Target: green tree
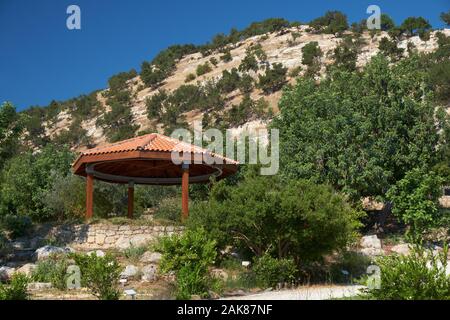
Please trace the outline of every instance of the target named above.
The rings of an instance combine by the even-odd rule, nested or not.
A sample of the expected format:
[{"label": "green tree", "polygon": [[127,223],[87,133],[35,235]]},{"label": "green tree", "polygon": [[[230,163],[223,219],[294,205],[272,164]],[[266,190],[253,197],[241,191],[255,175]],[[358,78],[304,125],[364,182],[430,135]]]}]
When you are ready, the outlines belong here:
[{"label": "green tree", "polygon": [[431,29],[431,26],[427,20],[422,17],[407,17],[403,22],[401,26],[401,29],[406,32],[409,36],[411,36],[419,34],[419,35]]},{"label": "green tree", "polygon": [[51,189],[56,177],[60,175],[65,177],[70,174],[70,168],[75,156],[66,148],[60,148],[49,144],[38,153],[27,152],[19,155],[9,160],[4,169],[2,174],[0,190],[2,196],[0,200],[0,215],[13,214],[28,216],[32,218],[36,221],[45,221],[54,218],[55,213],[49,210],[44,199],[47,191]]},{"label": "green tree", "polygon": [[269,94],[275,92],[279,90],[283,87],[286,82],[286,78],[287,70],[281,63],[276,63],[272,65],[272,68],[268,69],[264,75],[258,75],[258,86],[265,94]]},{"label": "green tree", "polygon": [[448,25],[446,26],[450,26],[450,10],[446,12],[442,12],[440,16],[441,20],[446,24]]},{"label": "green tree", "polygon": [[258,257],[268,253],[279,258],[293,258],[298,263],[303,263],[320,259],[324,254],[343,248],[353,240],[360,225],[358,221],[360,213],[353,210],[343,197],[327,186],[314,184],[305,180],[283,181],[276,177],[248,176],[245,180],[237,185],[228,185],[222,181],[215,184],[212,189],[208,200],[194,205],[189,219],[187,223],[189,228],[203,226],[210,238],[216,240],[219,249],[223,249],[228,245],[234,245],[244,251],[250,252]]},{"label": "green tree", "polygon": [[406,173],[404,178],[398,181],[387,193],[387,197],[393,204],[392,213],[411,228],[410,235],[417,239],[423,231],[427,230],[435,222],[439,212],[439,198],[442,194],[442,189],[443,179],[438,176],[433,172],[429,172],[416,168]]},{"label": "green tree", "polygon": [[382,15],[381,13],[381,21],[380,26],[381,24],[381,30],[384,31],[388,31],[395,27],[395,23],[392,18],[388,15],[383,13]]},{"label": "green tree", "polygon": [[389,57],[394,61],[396,61],[400,60],[403,55],[404,49],[398,47],[396,41],[394,40],[390,40],[386,37],[384,37],[380,40],[379,45],[379,50],[385,55]]},{"label": "green tree", "polygon": [[280,129],[280,166],[285,176],[296,178],[307,178],[317,182],[326,182],[350,195],[355,200],[359,200],[361,196],[384,196],[390,186],[403,178],[406,172],[416,167],[431,167],[437,160],[442,148],[439,132],[440,128],[447,128],[449,124],[437,110],[432,100],[432,92],[425,86],[426,72],[420,67],[421,63],[417,56],[403,60],[396,65],[390,67],[388,61],[383,56],[375,56],[362,72],[334,71],[318,85],[311,79],[301,79],[295,86],[284,91],[280,104],[281,115],[272,122],[273,127]]},{"label": "green tree", "polygon": [[337,11],[327,11],[324,16],[315,19],[310,22],[310,26],[316,30],[321,31],[332,34],[336,33],[340,33],[348,29],[348,24],[346,15],[341,12]]},{"label": "green tree", "polygon": [[23,124],[20,115],[16,111],[15,107],[11,103],[5,102],[0,107],[0,170],[2,169],[6,161],[14,155],[17,151],[17,146],[18,148],[20,134],[22,133],[23,128]]}]

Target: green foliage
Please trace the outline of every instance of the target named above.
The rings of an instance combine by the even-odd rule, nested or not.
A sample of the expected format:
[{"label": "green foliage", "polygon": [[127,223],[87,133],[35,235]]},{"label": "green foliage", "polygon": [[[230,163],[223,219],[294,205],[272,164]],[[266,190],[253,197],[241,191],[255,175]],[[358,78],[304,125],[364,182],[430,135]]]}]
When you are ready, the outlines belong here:
[{"label": "green foliage", "polygon": [[72,120],[72,121],[68,129],[62,129],[57,135],[52,138],[52,143],[59,146],[71,146],[69,147],[78,146],[92,146],[92,138],[88,136],[87,130],[82,127],[81,122],[81,118],[76,118]]},{"label": "green foliage", "polygon": [[164,102],[168,97],[168,95],[165,90],[159,90],[157,93],[146,99],[147,117],[151,120],[155,118],[157,119],[160,117],[161,113],[162,106]]},{"label": "green foliage", "polygon": [[155,218],[160,219],[177,222],[180,221],[181,213],[181,198],[179,197],[171,197],[169,198],[165,198],[161,200],[157,207],[155,214],[154,213]]},{"label": "green foliage", "polygon": [[211,57],[209,61],[212,65],[216,66],[218,65],[218,61],[215,57]]},{"label": "green foliage", "polygon": [[272,65],[272,68],[268,69],[264,75],[258,75],[258,86],[265,94],[269,94],[278,91],[283,87],[286,82],[287,67],[286,69],[281,63],[276,63]]},{"label": "green foliage", "polygon": [[331,277],[333,283],[351,283],[355,282],[362,277],[366,275],[367,269],[372,262],[370,258],[358,252],[348,251],[344,251],[332,265],[330,269]]},{"label": "green foliage", "polygon": [[259,67],[258,62],[255,55],[252,53],[247,53],[247,54],[241,62],[241,63],[239,66],[239,71],[244,72],[250,71],[251,70],[255,72],[258,71]]},{"label": "green foliage", "polygon": [[192,73],[191,73],[187,75],[185,79],[185,83],[191,82],[192,81],[196,79],[196,75]]},{"label": "green foliage", "polygon": [[446,300],[450,299],[450,277],[446,275],[447,257],[447,247],[444,248],[444,252],[434,255],[432,251],[416,246],[409,255],[394,255],[383,257],[376,262],[380,268],[381,282],[380,288],[373,288],[368,291],[368,297],[379,300]]},{"label": "green foliage", "polygon": [[18,216],[10,214],[7,214],[1,218],[0,222],[0,226],[5,230],[9,232],[11,237],[15,238],[18,237],[25,235],[30,228],[32,227],[32,223],[29,217],[25,216]]},{"label": "green foliage", "polygon": [[220,59],[224,62],[226,63],[232,61],[232,58],[230,50],[226,50],[223,55],[220,56]]},{"label": "green foliage", "polygon": [[171,237],[166,237],[161,239],[158,245],[158,250],[162,252],[162,258],[160,264],[160,271],[163,273],[174,272],[177,280],[177,292],[176,290],[177,299],[188,299],[194,294],[203,296],[207,296],[211,279],[208,274],[208,268],[213,264],[216,257],[216,242],[209,239],[207,234],[201,229],[195,230],[188,230],[182,235],[174,235]]},{"label": "green foliage", "polygon": [[25,275],[21,273],[18,273],[13,275],[11,279],[9,284],[0,284],[0,300],[26,300],[30,297],[27,291],[27,286],[29,282],[29,278]]},{"label": "green foliage", "polygon": [[381,22],[380,20],[381,30],[384,31],[388,31],[394,28],[395,27],[395,23],[391,17],[389,15],[382,13],[381,16]]},{"label": "green foliage", "polygon": [[436,219],[438,214],[439,198],[442,194],[442,189],[443,179],[439,177],[434,173],[415,168],[405,174],[404,178],[398,181],[395,185],[391,187],[387,194],[387,198],[393,203],[392,213],[405,223],[410,225],[412,233],[417,236],[431,226]]},{"label": "green foliage", "polygon": [[219,248],[224,248],[228,245],[234,245],[244,251],[249,251],[258,256],[269,253],[280,258],[292,258],[299,262],[318,260],[325,254],[345,247],[354,237],[359,226],[358,218],[360,214],[351,208],[342,196],[334,192],[330,187],[322,185],[315,185],[306,181],[282,181],[275,177],[256,177],[247,179],[235,186],[228,186],[222,181],[215,184],[212,189],[208,201],[194,203],[187,225],[191,228],[203,226],[211,238],[216,240]]},{"label": "green foliage", "polygon": [[394,40],[390,40],[386,37],[384,37],[380,40],[379,45],[379,50],[385,55],[389,57],[394,61],[396,61],[400,60],[403,55],[404,49],[397,46],[397,42]]},{"label": "green foliage", "polygon": [[147,251],[147,247],[145,246],[134,246],[132,243],[131,246],[124,250],[124,254],[126,258],[136,262],[137,261],[138,261],[141,256]]},{"label": "green foliage", "polygon": [[137,76],[137,71],[133,69],[128,72],[122,72],[115,75],[111,77],[108,81],[109,87],[112,92],[115,92],[120,91],[126,89],[127,81]]},{"label": "green foliage", "polygon": [[437,160],[441,151],[439,147],[440,135],[436,123],[442,128],[448,128],[448,122],[440,116],[431,100],[431,92],[423,86],[426,74],[420,67],[420,60],[416,57],[404,60],[392,67],[384,57],[376,56],[361,73],[336,70],[318,84],[309,79],[299,79],[297,85],[284,91],[280,104],[281,115],[273,120],[272,127],[280,129],[280,166],[284,175],[293,178],[306,178],[318,183],[327,183],[349,195],[355,201],[364,196],[384,196],[389,187],[404,177],[405,173],[415,167],[432,166]]},{"label": "green foliage", "polygon": [[103,114],[103,117],[97,120],[97,125],[102,126],[109,141],[114,142],[134,137],[135,133],[139,126],[133,124],[133,115],[131,111],[131,105],[130,101],[131,99],[129,91],[120,91],[107,101],[111,108],[111,110]]},{"label": "green foliage", "polygon": [[97,92],[95,91],[87,95],[80,95],[79,97],[69,100],[66,104],[70,113],[74,119],[79,121],[88,119],[93,117],[97,115],[99,111],[100,104],[97,98]]},{"label": "green foliage", "polygon": [[344,70],[352,71],[356,70],[356,63],[358,55],[359,48],[357,42],[350,37],[345,37],[339,45],[334,49],[333,53],[333,57],[335,61],[334,64],[336,67],[346,69]]},{"label": "green foliage", "polygon": [[407,17],[403,22],[400,27],[402,31],[406,32],[409,36],[419,35],[431,29],[431,26],[427,20],[422,17]]},{"label": "green foliage", "polygon": [[161,82],[171,74],[175,68],[176,62],[180,59],[185,55],[198,51],[197,47],[193,45],[189,44],[187,45],[177,45],[171,46],[166,49],[162,51],[150,62],[146,61],[142,63],[140,76],[142,80],[148,87],[152,87],[154,88],[161,84]]},{"label": "green foliage", "polygon": [[320,69],[320,59],[323,55],[323,53],[319,46],[318,47],[318,42],[314,41],[306,44],[302,49],[302,63],[308,66],[307,70],[305,74],[307,76],[313,76],[317,74]]},{"label": "green foliage", "polygon": [[49,139],[46,135],[45,130],[43,123],[45,121],[46,115],[45,109],[40,107],[31,107],[23,112],[23,118],[24,128],[26,132],[25,139],[30,142],[37,147],[41,147],[48,143]]},{"label": "green foliage", "polygon": [[210,64],[207,62],[203,63],[205,64],[201,64],[197,66],[196,71],[197,76],[200,76],[205,74],[211,71],[212,70]]},{"label": "green foliage", "polygon": [[36,267],[33,271],[31,277],[33,281],[39,282],[43,282],[52,283],[52,286],[60,290],[67,290],[67,281],[69,274],[67,273],[67,269],[70,264],[66,257],[56,256],[58,255],[53,255],[46,259],[37,263]]},{"label": "green foliage", "polygon": [[70,258],[74,259],[76,265],[80,267],[82,285],[87,287],[91,292],[94,295],[101,300],[118,300],[119,298],[120,292],[118,288],[118,283],[120,276],[121,268],[114,257],[110,254],[106,254],[103,258],[94,254],[86,255],[88,254],[72,254]]},{"label": "green foliage", "polygon": [[0,188],[2,196],[0,200],[0,215],[10,214],[28,216],[37,221],[45,221],[51,219],[56,218],[55,213],[48,209],[44,196],[47,191],[51,189],[57,175],[65,177],[70,173],[71,164],[74,159],[74,155],[66,148],[58,148],[49,144],[39,152],[34,154],[30,152],[20,154],[9,161],[3,170]]},{"label": "green foliage", "polygon": [[240,81],[241,81],[241,78],[236,68],[232,68],[231,71],[225,70],[222,73],[222,78],[218,81],[217,86],[220,90],[221,92],[225,93],[229,93],[237,89]]},{"label": "green foliage", "polygon": [[346,15],[338,11],[327,11],[324,16],[315,19],[310,22],[310,26],[314,29],[318,31],[331,34],[337,33],[341,33],[348,29],[348,24]]},{"label": "green foliage", "polygon": [[446,12],[442,12],[440,16],[441,20],[446,24],[448,25],[446,26],[450,26],[450,10]]},{"label": "green foliage", "polygon": [[268,254],[264,254],[264,255],[256,259],[253,267],[253,271],[256,277],[256,283],[260,286],[267,288],[268,287],[275,287],[279,283],[290,283],[296,281],[296,275],[298,272],[296,265],[293,259],[276,259],[272,257]]},{"label": "green foliage", "polygon": [[19,114],[16,111],[15,107],[11,103],[5,102],[0,107],[0,170],[2,169],[6,161],[14,155],[18,151],[16,151],[19,141],[19,137],[23,129],[23,124]]},{"label": "green foliage", "polygon": [[302,64],[304,64],[308,66],[312,65],[315,61],[316,59],[320,58],[323,54],[323,53],[318,44],[318,42],[314,41],[307,43],[302,49]]}]

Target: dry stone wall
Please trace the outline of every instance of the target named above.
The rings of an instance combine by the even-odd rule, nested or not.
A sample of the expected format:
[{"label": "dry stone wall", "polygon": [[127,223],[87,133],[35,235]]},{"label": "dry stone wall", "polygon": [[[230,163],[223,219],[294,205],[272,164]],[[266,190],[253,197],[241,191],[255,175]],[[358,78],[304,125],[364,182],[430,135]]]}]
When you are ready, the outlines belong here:
[{"label": "dry stone wall", "polygon": [[131,246],[137,246],[144,245],[155,240],[159,237],[182,232],[183,227],[177,226],[146,226],[124,225],[102,224],[80,224],[78,225],[70,225],[56,226],[47,231],[45,235],[36,236],[45,239],[51,239],[57,243],[73,247],[75,249],[87,250],[98,249],[125,249]]}]

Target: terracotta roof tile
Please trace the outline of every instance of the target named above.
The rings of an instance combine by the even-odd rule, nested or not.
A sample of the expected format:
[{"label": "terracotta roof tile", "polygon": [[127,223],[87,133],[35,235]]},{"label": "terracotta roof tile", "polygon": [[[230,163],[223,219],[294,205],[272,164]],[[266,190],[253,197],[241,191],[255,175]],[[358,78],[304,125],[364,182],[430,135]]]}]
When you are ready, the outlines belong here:
[{"label": "terracotta roof tile", "polygon": [[197,154],[207,154],[215,157],[222,158],[225,162],[237,164],[239,162],[229,159],[218,154],[215,154],[206,149],[204,149],[194,145],[179,141],[179,140],[155,133],[145,135],[141,136],[118,142],[104,146],[87,150],[81,153],[80,156],[87,155],[96,155],[134,151],[143,151],[166,152],[170,152],[174,151],[179,152],[187,152]]}]

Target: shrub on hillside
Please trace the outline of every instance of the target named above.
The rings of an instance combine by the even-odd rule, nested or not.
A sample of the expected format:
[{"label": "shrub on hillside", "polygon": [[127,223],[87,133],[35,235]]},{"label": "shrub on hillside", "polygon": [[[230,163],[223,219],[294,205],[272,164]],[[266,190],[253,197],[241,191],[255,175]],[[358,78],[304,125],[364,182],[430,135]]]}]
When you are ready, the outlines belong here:
[{"label": "shrub on hillside", "polygon": [[27,291],[27,286],[29,282],[29,278],[25,275],[21,273],[15,273],[8,284],[0,284],[0,300],[26,300],[30,297]]},{"label": "shrub on hillside", "polygon": [[194,230],[187,230],[184,234],[161,238],[157,248],[162,254],[162,258],[160,264],[160,272],[165,273],[174,272],[176,277],[177,285],[176,295],[177,299],[188,299],[195,294],[204,297],[208,296],[208,290],[213,280],[211,278],[208,273],[208,268],[213,264],[216,257],[216,242],[209,239],[207,233],[200,229]]},{"label": "shrub on hillside", "polygon": [[165,90],[159,90],[158,92],[150,97],[147,98],[146,101],[147,117],[151,120],[160,118],[162,109],[164,103],[168,97],[168,95]]},{"label": "shrub on hillside", "polygon": [[52,283],[52,286],[60,290],[67,290],[67,282],[68,276],[67,269],[70,264],[66,257],[52,255],[47,259],[38,262],[35,269],[32,271],[31,279],[36,282],[43,282]]},{"label": "shrub on hillside", "polygon": [[264,75],[258,75],[258,86],[265,94],[269,94],[278,91],[283,87],[286,82],[287,67],[286,69],[281,63],[276,63],[272,65],[272,68],[268,69]]},{"label": "shrub on hillside", "polygon": [[418,246],[416,246],[409,255],[394,255],[383,257],[376,262],[380,269],[380,282],[378,287],[375,280],[368,292],[368,297],[379,300],[450,300],[450,277],[446,274],[447,260],[447,248],[441,253],[437,255],[433,254],[432,250],[426,250]]},{"label": "shrub on hillside", "polygon": [[197,66],[196,71],[197,76],[200,76],[205,74],[211,71],[212,70],[210,64],[207,62],[203,63],[205,64],[201,64]]},{"label": "shrub on hillside", "polygon": [[252,269],[255,274],[256,282],[257,285],[266,288],[270,287],[274,287],[280,283],[291,283],[296,280],[296,276],[298,272],[296,265],[293,259],[277,259],[272,257],[268,254],[266,254],[261,257],[257,258]]},{"label": "shrub on hillside", "polygon": [[422,17],[407,17],[402,23],[400,27],[403,32],[406,32],[407,35],[412,36],[416,35],[420,35],[430,30],[431,26],[427,20]]},{"label": "shrub on hillside", "polygon": [[70,173],[70,168],[75,155],[66,148],[58,148],[52,145],[48,145],[39,152],[34,154],[30,152],[23,153],[13,158],[8,162],[3,171],[0,187],[0,192],[2,196],[0,199],[0,215],[10,214],[15,215],[27,216],[37,221],[45,221],[54,218],[54,213],[46,205],[44,194],[52,188],[56,176],[60,176],[67,177]]},{"label": "shrub on hillside", "polygon": [[324,16],[315,19],[310,22],[310,26],[314,29],[321,32],[333,34],[336,33],[340,33],[348,29],[348,24],[346,15],[338,11],[327,11]]},{"label": "shrub on hillside", "polygon": [[387,198],[393,203],[392,213],[400,219],[401,221],[410,226],[411,235],[416,237],[429,228],[436,221],[439,214],[439,198],[442,194],[442,189],[443,179],[432,172],[428,172],[415,168],[405,174],[404,178],[398,181],[395,185],[391,187],[387,194]]},{"label": "shrub on hillside", "polygon": [[378,49],[385,55],[389,57],[394,61],[397,61],[402,57],[404,50],[403,48],[399,48],[395,40],[390,40],[386,37],[384,37],[380,40]]},{"label": "shrub on hillside", "polygon": [[223,182],[216,183],[211,190],[210,197],[207,201],[198,202],[193,205],[189,219],[187,223],[189,227],[204,227],[209,237],[216,240],[219,248],[224,248],[228,245],[234,245],[241,249],[259,256],[269,253],[279,258],[292,258],[301,263],[320,259],[324,254],[343,248],[354,239],[360,224],[358,220],[361,214],[353,209],[346,201],[344,197],[334,192],[330,186],[316,185],[307,181],[282,181],[276,177],[249,177],[236,186],[228,186]]},{"label": "shrub on hillside", "polygon": [[7,214],[0,219],[0,227],[5,230],[9,232],[11,237],[16,238],[24,235],[28,232],[32,225],[32,221],[28,216],[24,216],[9,214]]},{"label": "shrub on hillside", "polygon": [[106,254],[103,258],[94,254],[71,254],[70,258],[74,259],[76,265],[79,266],[81,274],[81,282],[82,286],[86,286],[91,292],[94,295],[101,300],[118,300],[120,293],[118,286],[118,282],[120,277],[121,268],[114,257],[110,254]]}]

